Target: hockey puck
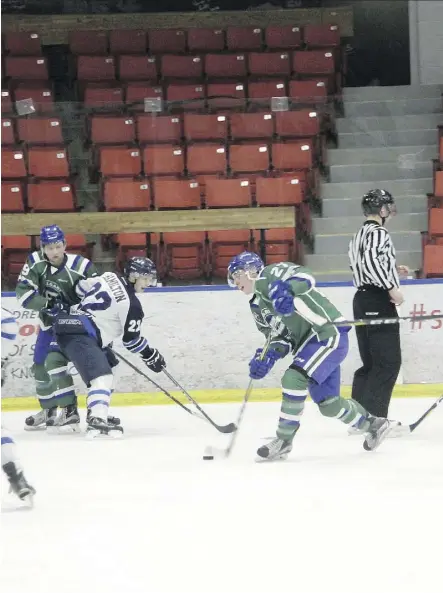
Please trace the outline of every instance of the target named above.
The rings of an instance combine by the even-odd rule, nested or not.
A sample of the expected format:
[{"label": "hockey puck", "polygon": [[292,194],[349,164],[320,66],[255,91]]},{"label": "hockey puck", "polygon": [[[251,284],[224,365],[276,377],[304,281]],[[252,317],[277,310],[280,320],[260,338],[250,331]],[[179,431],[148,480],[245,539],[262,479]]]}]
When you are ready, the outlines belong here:
[{"label": "hockey puck", "polygon": [[214,460],[214,456],[212,455],[203,455],[203,460]]},{"label": "hockey puck", "polygon": [[205,448],[203,456],[203,460],[214,460],[214,456],[212,447],[209,446]]}]

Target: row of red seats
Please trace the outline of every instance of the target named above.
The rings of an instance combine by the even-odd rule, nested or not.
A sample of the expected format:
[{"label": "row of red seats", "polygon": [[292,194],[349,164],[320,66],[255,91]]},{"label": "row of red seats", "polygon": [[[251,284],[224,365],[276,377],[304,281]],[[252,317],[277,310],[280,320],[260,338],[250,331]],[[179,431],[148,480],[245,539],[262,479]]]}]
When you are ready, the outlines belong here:
[{"label": "row of red seats", "polygon": [[1,209],[2,213],[22,213],[26,211],[43,212],[55,212],[72,211],[76,210],[76,194],[74,185],[67,179],[61,179],[57,180],[49,180],[24,182],[12,181],[2,181],[1,186],[2,194]]},{"label": "row of red seats", "polygon": [[1,94],[1,114],[11,114],[14,110],[14,102],[32,99],[33,104],[36,112],[45,113],[49,113],[54,112],[55,108],[52,88],[50,81],[37,82],[19,83],[12,89],[2,89]]},{"label": "row of red seats", "polygon": [[424,245],[423,256],[423,275],[426,277],[443,277],[443,126],[438,126],[438,132],[439,152],[438,159],[433,162],[434,166],[434,180],[433,195],[428,198],[429,215],[428,226],[428,232],[426,238],[427,244]]},{"label": "row of red seats", "polygon": [[52,147],[44,146],[39,146],[31,147],[26,150],[21,147],[7,147],[2,147],[2,169],[1,173],[2,179],[10,179],[12,180],[25,179],[29,176],[39,178],[61,178],[65,179],[70,177],[70,168],[67,150],[65,146],[56,146]]}]

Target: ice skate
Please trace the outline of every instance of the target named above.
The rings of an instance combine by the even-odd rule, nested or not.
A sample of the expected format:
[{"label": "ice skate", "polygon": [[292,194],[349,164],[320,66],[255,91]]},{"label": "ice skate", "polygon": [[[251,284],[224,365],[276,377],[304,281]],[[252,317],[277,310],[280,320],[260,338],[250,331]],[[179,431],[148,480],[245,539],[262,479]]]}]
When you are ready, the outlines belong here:
[{"label": "ice skate", "polygon": [[273,461],[286,459],[288,455],[292,449],[292,441],[286,441],[276,437],[266,445],[262,445],[257,451],[260,460]]},{"label": "ice skate", "polygon": [[48,420],[57,416],[57,407],[47,409],[42,409],[35,414],[28,416],[25,420],[25,424],[24,429],[28,431],[41,430],[45,430],[48,425]]},{"label": "ice skate", "polygon": [[49,434],[61,434],[80,433],[80,418],[76,404],[72,404],[62,408],[58,416],[53,417],[48,420],[51,424],[47,424],[48,428],[47,429]]},{"label": "ice skate", "polygon": [[378,448],[381,443],[389,434],[393,427],[393,422],[387,419],[370,416],[368,420],[370,424],[366,432],[365,439],[363,444],[363,448],[368,451],[373,451]]},{"label": "ice skate", "polygon": [[100,437],[105,437],[118,438],[122,436],[123,432],[123,427],[119,425],[112,424],[100,418],[95,417],[90,414],[88,421],[88,425],[86,431],[86,435],[88,439],[92,439]]},{"label": "ice skate", "polygon": [[21,500],[27,502],[32,506],[33,501],[33,497],[36,492],[34,488],[26,481],[22,471],[17,471],[16,465],[12,462],[9,462],[2,466],[8,478],[10,485],[10,491],[17,495]]},{"label": "ice skate", "polygon": [[[116,426],[121,424],[120,418],[109,415],[107,420],[109,425],[110,424]],[[89,408],[87,411],[87,416],[86,421],[88,424],[91,417],[91,411]]]}]

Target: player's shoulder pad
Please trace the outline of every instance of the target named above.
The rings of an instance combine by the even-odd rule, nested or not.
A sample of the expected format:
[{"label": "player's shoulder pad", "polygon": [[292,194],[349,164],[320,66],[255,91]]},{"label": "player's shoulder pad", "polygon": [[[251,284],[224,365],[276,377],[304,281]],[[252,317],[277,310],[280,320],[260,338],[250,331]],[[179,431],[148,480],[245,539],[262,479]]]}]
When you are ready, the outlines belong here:
[{"label": "player's shoulder pad", "polygon": [[29,254],[28,258],[26,263],[28,264],[29,268],[33,268],[35,265],[40,264],[44,264],[48,263],[44,258],[42,255],[41,251],[37,250]]},{"label": "player's shoulder pad", "polygon": [[87,258],[79,254],[66,253],[67,260],[66,263],[66,267],[79,275],[83,276],[88,267],[91,265],[91,261]]}]

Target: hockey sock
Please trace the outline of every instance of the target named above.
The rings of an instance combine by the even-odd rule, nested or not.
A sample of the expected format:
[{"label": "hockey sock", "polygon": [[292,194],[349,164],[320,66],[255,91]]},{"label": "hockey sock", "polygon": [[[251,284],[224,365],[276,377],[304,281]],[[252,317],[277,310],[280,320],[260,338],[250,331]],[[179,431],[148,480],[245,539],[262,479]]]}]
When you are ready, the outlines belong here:
[{"label": "hockey sock", "polygon": [[282,400],[279,420],[277,432],[277,437],[286,441],[292,441],[300,426],[300,418],[303,412],[305,401],[308,394],[307,383],[307,379],[295,369],[288,369],[283,376],[282,381]]},{"label": "hockey sock", "polygon": [[345,399],[339,395],[335,397],[329,398],[318,404],[321,413],[325,416],[338,419],[345,424],[364,431],[369,427],[368,412],[359,403],[352,399]]}]

